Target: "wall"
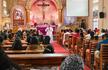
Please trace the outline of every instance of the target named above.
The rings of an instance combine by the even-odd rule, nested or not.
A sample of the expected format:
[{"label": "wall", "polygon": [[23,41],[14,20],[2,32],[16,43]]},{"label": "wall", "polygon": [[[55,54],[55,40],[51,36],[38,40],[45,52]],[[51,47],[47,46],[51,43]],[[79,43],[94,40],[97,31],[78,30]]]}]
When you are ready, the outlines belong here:
[{"label": "wall", "polygon": [[[101,0],[104,1],[103,11],[105,12],[105,17],[103,21],[103,28],[107,28],[108,30],[108,0]],[[100,24],[101,24],[101,23],[100,22]]]},{"label": "wall", "polygon": [[105,14],[105,18],[101,19],[99,17],[99,26],[100,30],[102,28],[107,28],[108,30],[108,13],[107,15],[108,11],[108,6],[107,8],[108,4],[108,0],[100,0],[99,9],[99,10],[104,12]]},{"label": "wall", "polygon": [[[107,15],[108,11],[108,0],[99,0],[99,12],[101,12],[101,11],[105,12],[105,18],[101,19],[99,17],[99,29],[104,28],[108,28],[108,13]],[[92,30],[93,26],[93,21],[92,23],[93,19],[93,0],[89,0],[89,10],[88,23],[88,28],[91,28]]]}]

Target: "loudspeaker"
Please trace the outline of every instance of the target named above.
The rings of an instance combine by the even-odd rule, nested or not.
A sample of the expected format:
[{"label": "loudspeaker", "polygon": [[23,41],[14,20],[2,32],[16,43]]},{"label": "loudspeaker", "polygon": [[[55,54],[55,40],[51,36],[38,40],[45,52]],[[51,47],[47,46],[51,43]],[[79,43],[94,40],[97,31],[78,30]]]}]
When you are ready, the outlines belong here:
[{"label": "loudspeaker", "polygon": [[100,12],[99,15],[100,18],[104,18],[105,16],[104,12]]}]

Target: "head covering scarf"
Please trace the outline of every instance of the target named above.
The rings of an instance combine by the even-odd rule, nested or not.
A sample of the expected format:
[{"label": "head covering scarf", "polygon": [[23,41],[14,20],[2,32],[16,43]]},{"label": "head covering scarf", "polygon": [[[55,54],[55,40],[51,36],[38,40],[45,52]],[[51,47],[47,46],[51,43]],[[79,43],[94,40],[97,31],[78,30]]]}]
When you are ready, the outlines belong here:
[{"label": "head covering scarf", "polygon": [[43,38],[43,42],[46,46],[46,44],[50,44],[50,37],[49,36],[45,36],[44,40]]},{"label": "head covering scarf", "polygon": [[65,58],[65,59],[62,63],[60,67],[60,70],[84,70],[84,64],[82,59],[79,55],[73,54],[69,56]]},{"label": "head covering scarf", "polygon": [[21,41],[19,37],[16,37],[16,38],[12,45],[13,50],[21,50],[22,49],[22,45]]}]

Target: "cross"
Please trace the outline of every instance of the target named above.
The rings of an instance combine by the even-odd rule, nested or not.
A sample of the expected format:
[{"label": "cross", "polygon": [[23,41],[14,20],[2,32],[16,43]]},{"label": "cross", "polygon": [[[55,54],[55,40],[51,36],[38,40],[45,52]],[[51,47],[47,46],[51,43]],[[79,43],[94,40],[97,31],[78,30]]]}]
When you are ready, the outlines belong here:
[{"label": "cross", "polygon": [[42,4],[37,4],[37,5],[42,7],[43,18],[43,22],[45,18],[45,9],[44,11],[45,7],[49,6],[49,4],[47,4],[46,5],[45,0],[42,0]]}]

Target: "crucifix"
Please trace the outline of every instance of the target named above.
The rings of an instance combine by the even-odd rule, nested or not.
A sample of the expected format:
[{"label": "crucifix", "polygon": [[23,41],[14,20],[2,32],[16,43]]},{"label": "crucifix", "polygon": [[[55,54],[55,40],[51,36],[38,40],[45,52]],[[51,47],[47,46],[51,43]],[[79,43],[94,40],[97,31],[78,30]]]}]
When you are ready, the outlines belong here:
[{"label": "crucifix", "polygon": [[46,0],[42,0],[42,4],[37,4],[37,5],[42,7],[42,12],[43,16],[42,17],[44,22],[45,16],[45,8],[50,5],[45,3]]}]

